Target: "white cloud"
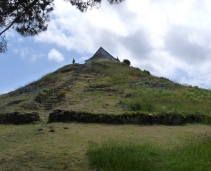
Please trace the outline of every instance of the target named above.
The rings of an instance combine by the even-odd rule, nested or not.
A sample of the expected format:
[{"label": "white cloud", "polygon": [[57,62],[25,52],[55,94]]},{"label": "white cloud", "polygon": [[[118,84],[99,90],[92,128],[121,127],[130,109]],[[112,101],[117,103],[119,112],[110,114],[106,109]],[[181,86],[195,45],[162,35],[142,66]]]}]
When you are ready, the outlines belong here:
[{"label": "white cloud", "polygon": [[26,48],[22,48],[20,51],[20,54],[23,59],[27,58],[27,56],[28,58],[30,54],[31,56],[32,49],[31,49],[27,47],[24,47]]},{"label": "white cloud", "polygon": [[20,37],[18,40],[14,40],[19,43],[20,43],[24,42],[23,38]]},{"label": "white cloud", "polygon": [[[164,0],[157,1],[151,0],[146,1],[128,0],[118,5],[110,5],[106,0],[102,2],[101,8],[91,10],[85,13],[79,11],[69,3],[62,0],[55,0],[55,9],[53,13],[51,21],[49,25],[48,31],[44,32],[35,38],[35,41],[51,43],[65,48],[68,50],[75,50],[83,56],[87,56],[87,53],[92,54],[101,46],[114,56],[118,56],[120,60],[126,59],[130,59],[132,65],[144,69],[150,70],[151,73],[158,76],[164,76],[179,81],[177,82],[192,84],[210,88],[211,80],[205,78],[211,76],[210,66],[211,64],[211,39],[210,32],[211,24],[210,20],[211,12],[211,0],[185,0],[170,1]],[[58,61],[62,59],[62,55],[59,53],[51,58]]]},{"label": "white cloud", "polygon": [[82,56],[80,59],[84,61],[90,58],[91,57],[86,56]]},{"label": "white cloud", "polygon": [[45,54],[32,54],[31,57],[31,62],[36,62],[38,60],[36,59],[42,58],[46,56]]},{"label": "white cloud", "polygon": [[32,62],[32,63],[37,61],[37,59],[44,57],[45,57],[45,54],[41,53],[39,53],[30,48],[26,47],[18,49],[17,48],[13,49],[13,52],[16,54],[20,54],[20,55],[22,59],[27,61]]},{"label": "white cloud", "polygon": [[14,53],[18,53],[20,51],[16,48],[14,49],[13,50]]},{"label": "white cloud", "polygon": [[62,62],[64,59],[63,55],[58,51],[55,49],[51,49],[49,53],[48,54],[48,58],[51,62],[52,60],[58,62]]}]

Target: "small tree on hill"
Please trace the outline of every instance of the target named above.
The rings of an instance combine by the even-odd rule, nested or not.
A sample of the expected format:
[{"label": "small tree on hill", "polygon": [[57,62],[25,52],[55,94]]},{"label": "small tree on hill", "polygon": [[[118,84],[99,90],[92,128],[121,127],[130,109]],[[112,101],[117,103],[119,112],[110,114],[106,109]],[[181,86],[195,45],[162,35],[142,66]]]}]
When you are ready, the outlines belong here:
[{"label": "small tree on hill", "polygon": [[128,59],[124,59],[123,62],[124,63],[128,65],[129,67],[131,63]]},{"label": "small tree on hill", "polygon": [[146,70],[144,70],[144,74],[145,73],[148,75],[150,75],[150,72]]}]

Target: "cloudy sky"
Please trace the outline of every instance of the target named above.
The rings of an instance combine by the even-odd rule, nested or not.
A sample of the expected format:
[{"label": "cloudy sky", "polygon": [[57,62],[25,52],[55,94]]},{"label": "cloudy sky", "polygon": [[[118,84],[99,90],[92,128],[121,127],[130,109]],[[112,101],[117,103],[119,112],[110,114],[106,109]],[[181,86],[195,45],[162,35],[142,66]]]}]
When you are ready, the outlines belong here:
[{"label": "cloudy sky", "polygon": [[13,90],[37,80],[46,74],[54,71],[60,67],[71,63],[73,58],[78,63],[84,63],[84,60],[90,57],[97,51],[99,47],[102,47],[115,57],[117,57],[121,60],[126,59],[130,60],[132,66],[148,70],[155,76],[166,77],[176,82],[211,89],[211,0],[148,0],[128,0],[118,5],[111,5],[105,0],[103,0],[100,8],[90,10],[83,14],[64,0],[55,0],[55,9],[51,16],[51,21],[47,31],[42,33],[37,36],[28,38],[22,37],[12,30],[7,33],[7,37],[9,41],[9,51],[5,54],[0,54],[0,94]]}]

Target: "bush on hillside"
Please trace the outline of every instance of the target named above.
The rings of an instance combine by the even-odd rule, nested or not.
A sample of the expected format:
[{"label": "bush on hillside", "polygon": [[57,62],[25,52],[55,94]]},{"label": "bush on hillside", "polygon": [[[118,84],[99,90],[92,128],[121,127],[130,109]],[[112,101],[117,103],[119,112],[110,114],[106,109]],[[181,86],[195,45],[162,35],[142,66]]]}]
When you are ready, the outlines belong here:
[{"label": "bush on hillside", "polygon": [[124,63],[128,65],[129,67],[131,63],[128,59],[124,59],[123,62]]},{"label": "bush on hillside", "polygon": [[41,104],[35,101],[31,101],[33,102],[26,102],[21,105],[21,109],[22,108],[25,110],[39,110],[41,108]]},{"label": "bush on hillside", "polygon": [[144,70],[144,73],[148,74],[146,75],[151,75],[149,71],[148,70]]},{"label": "bush on hillside", "polygon": [[50,89],[44,88],[46,89],[41,90],[35,98],[35,101],[39,103],[43,103],[54,90],[55,89]]}]

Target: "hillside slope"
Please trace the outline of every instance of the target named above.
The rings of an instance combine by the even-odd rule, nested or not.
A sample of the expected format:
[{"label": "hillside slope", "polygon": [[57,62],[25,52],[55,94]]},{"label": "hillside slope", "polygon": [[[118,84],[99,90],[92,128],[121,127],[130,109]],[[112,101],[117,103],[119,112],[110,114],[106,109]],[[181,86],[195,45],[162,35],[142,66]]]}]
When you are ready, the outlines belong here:
[{"label": "hillside slope", "polygon": [[67,65],[26,86],[9,93],[0,96],[0,109],[1,113],[16,111],[34,111],[47,112],[53,109],[58,109],[80,111],[84,111],[92,113],[97,113],[116,114],[140,112],[145,113],[169,113],[192,114],[210,114],[211,109],[210,105],[211,99],[211,91],[209,90],[201,89],[197,87],[185,86],[175,83],[165,78],[161,77],[152,76],[149,71],[143,71],[138,68],[130,67],[122,63],[108,62],[95,62],[90,66],[79,64]]}]

